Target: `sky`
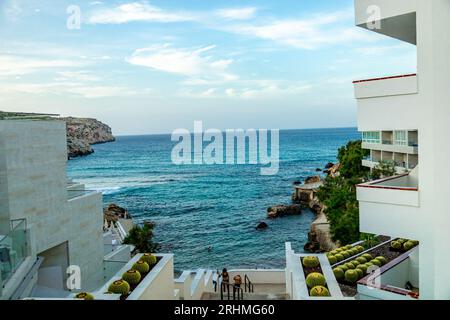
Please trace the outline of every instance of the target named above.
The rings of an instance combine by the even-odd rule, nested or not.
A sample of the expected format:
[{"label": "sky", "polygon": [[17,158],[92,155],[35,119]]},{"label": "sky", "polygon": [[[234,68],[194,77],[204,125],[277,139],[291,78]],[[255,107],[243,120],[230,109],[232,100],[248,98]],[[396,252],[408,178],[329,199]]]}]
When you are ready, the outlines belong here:
[{"label": "sky", "polygon": [[231,129],[236,128],[296,129],[356,126],[357,113],[352,80],[416,72],[416,51],[414,46],[354,26],[353,0],[261,0],[257,1],[231,0],[212,1],[198,0],[101,1],[53,0],[0,0],[0,110],[7,111],[54,113],[65,116],[94,117],[110,125],[116,135],[169,133],[178,128],[192,129],[195,120],[203,121],[205,128]]}]

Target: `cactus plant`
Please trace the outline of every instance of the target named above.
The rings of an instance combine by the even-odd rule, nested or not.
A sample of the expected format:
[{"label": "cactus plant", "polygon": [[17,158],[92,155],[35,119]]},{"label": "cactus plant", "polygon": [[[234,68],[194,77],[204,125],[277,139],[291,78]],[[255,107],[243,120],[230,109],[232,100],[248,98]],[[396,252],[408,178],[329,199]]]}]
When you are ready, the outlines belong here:
[{"label": "cactus plant", "polygon": [[344,264],[340,265],[339,268],[340,268],[345,272],[350,269]]},{"label": "cactus plant", "polygon": [[115,294],[127,295],[130,291],[130,286],[127,281],[122,280],[118,280],[111,283],[112,284],[108,287],[108,291]]},{"label": "cactus plant", "polygon": [[148,264],[146,262],[142,261],[138,261],[133,265],[132,269],[139,271],[140,274],[143,275],[147,274],[149,272],[150,268]]},{"label": "cactus plant", "polygon": [[402,243],[402,245],[408,241],[408,239],[398,238],[400,239],[395,240],[398,241],[401,245]]},{"label": "cactus plant", "polygon": [[371,254],[367,253],[363,254],[362,257],[366,259],[368,261],[372,260],[373,258],[373,256]]},{"label": "cactus plant", "polygon": [[94,296],[90,293],[85,292],[81,292],[81,293],[76,294],[75,298],[77,299],[90,300],[94,300]]},{"label": "cactus plant", "polygon": [[364,274],[365,273],[361,270],[363,269],[356,268],[355,270],[358,274],[358,279],[359,279],[363,278]]},{"label": "cactus plant", "polygon": [[420,244],[420,242],[416,240],[409,240],[416,246]]},{"label": "cactus plant", "polygon": [[341,254],[339,253],[335,255],[336,258],[338,262],[343,261],[344,260],[344,256]]},{"label": "cactus plant", "polygon": [[377,259],[373,259],[370,261],[373,265],[377,265],[376,266],[380,267],[382,266],[382,262]]},{"label": "cactus plant", "polygon": [[319,266],[320,264],[319,259],[317,257],[313,256],[303,257],[303,266],[307,268],[315,268]]},{"label": "cactus plant", "polygon": [[363,264],[367,262],[367,261],[368,260],[363,257],[358,257],[356,260],[361,264]]},{"label": "cactus plant", "polygon": [[351,263],[355,266],[357,266],[361,263],[359,262],[355,259],[356,260],[352,260]]},{"label": "cactus plant", "polygon": [[326,287],[322,286],[316,286],[310,290],[310,296],[315,297],[329,297],[330,295],[329,291]]},{"label": "cactus plant", "polygon": [[156,264],[157,263],[157,259],[155,255],[146,253],[141,256],[140,261],[142,261],[146,262],[149,266],[152,266]]},{"label": "cactus plant", "polygon": [[349,251],[343,251],[341,254],[343,255],[344,259],[348,259],[351,255]]},{"label": "cactus plant", "polygon": [[337,267],[333,269],[333,274],[334,272],[335,278],[338,280],[340,280],[344,279],[345,274],[344,270],[341,269],[343,268]]},{"label": "cactus plant", "polygon": [[349,250],[351,254],[351,256],[357,255],[359,252],[356,248],[353,248]]},{"label": "cactus plant", "polygon": [[130,270],[129,270],[122,275],[122,279],[129,283],[131,286],[136,285],[140,282],[142,277],[139,271],[132,269]]},{"label": "cactus plant", "polygon": [[360,245],[356,246],[355,249],[357,249],[358,253],[360,253],[364,251],[364,247]]},{"label": "cactus plant", "polygon": [[387,263],[387,259],[386,258],[382,256],[378,256],[378,257],[374,258],[378,260],[383,264],[381,265],[385,265]]},{"label": "cactus plant", "polygon": [[324,286],[326,285],[326,281],[324,276],[320,273],[314,272],[316,273],[310,273],[306,278],[306,283],[309,288],[312,288],[316,286]]},{"label": "cactus plant", "polygon": [[337,263],[338,262],[335,256],[329,256],[328,259],[330,264],[333,265]]},{"label": "cactus plant", "polygon": [[353,263],[349,262],[344,265],[349,269],[355,269],[355,265]]},{"label": "cactus plant", "polygon": [[356,269],[360,269],[363,273],[364,274],[368,273],[367,272],[368,267],[364,264],[361,264],[357,266]]},{"label": "cactus plant", "polygon": [[397,250],[403,249],[402,248],[402,243],[398,241],[392,241],[391,244],[391,248]]},{"label": "cactus plant", "polygon": [[355,270],[347,270],[345,273],[345,279],[347,282],[354,283],[357,281],[358,281],[358,272]]},{"label": "cactus plant", "polygon": [[408,251],[414,248],[415,246],[413,242],[412,241],[408,241],[403,244],[403,249],[406,251]]}]

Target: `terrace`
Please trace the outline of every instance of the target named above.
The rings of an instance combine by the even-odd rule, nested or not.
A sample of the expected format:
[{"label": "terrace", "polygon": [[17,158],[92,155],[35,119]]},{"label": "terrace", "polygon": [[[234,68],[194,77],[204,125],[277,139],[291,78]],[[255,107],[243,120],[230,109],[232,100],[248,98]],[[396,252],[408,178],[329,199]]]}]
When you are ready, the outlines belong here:
[{"label": "terrace", "polygon": [[404,75],[394,76],[358,80],[354,81],[355,99],[363,99],[394,96],[417,94],[418,92],[418,83],[417,74],[408,74]]}]

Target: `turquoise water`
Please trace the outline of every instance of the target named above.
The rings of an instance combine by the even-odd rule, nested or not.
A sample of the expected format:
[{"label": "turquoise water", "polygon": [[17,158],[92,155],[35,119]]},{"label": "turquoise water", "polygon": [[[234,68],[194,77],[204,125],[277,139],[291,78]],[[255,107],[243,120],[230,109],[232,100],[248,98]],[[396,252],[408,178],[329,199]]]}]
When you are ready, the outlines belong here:
[{"label": "turquoise water", "polygon": [[361,138],[355,128],[341,129],[292,130],[280,132],[280,170],[276,176],[260,176],[260,166],[242,165],[190,165],[176,166],[171,163],[171,152],[174,144],[168,135],[134,136],[118,137],[116,142],[95,146],[95,154],[69,161],[68,170],[70,178],[86,184],[88,188],[103,191],[105,204],[115,203],[128,209],[136,222],[151,220],[157,223],[155,231],[156,239],[162,246],[162,251],[175,253],[175,266],[177,270],[202,268],[275,268],[284,266],[284,243],[291,240],[296,251],[301,251],[307,240],[307,234],[314,215],[306,210],[299,216],[284,218],[268,222],[269,228],[264,231],[255,231],[258,222],[265,219],[267,208],[277,204],[289,204],[292,191],[292,182],[317,174],[316,169],[323,168],[326,163],[336,161],[337,149],[349,141]]}]

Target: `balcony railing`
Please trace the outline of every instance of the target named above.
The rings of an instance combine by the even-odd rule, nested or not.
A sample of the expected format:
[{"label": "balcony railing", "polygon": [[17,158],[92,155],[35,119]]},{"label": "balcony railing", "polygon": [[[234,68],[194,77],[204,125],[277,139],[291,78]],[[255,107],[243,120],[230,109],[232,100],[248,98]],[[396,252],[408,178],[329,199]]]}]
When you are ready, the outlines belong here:
[{"label": "balcony railing", "polygon": [[67,190],[67,196],[68,200],[72,200],[76,198],[81,197],[92,194],[97,193],[98,193],[98,191],[92,190]]},{"label": "balcony railing", "polygon": [[28,254],[27,229],[26,220],[23,219],[19,220],[15,220],[11,221],[11,231],[5,236],[0,236],[0,264],[1,278],[4,284],[18,268],[27,256]]}]

